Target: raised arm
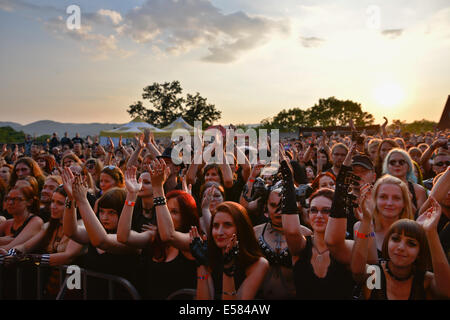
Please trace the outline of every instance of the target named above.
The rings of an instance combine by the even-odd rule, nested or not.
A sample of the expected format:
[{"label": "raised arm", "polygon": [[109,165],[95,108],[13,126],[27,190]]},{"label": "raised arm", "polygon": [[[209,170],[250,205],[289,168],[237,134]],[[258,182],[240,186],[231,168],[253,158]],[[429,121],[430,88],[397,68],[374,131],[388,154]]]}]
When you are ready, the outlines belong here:
[{"label": "raised arm", "polygon": [[432,277],[431,288],[432,293],[435,297],[442,298],[440,297],[450,298],[450,267],[445,253],[442,247],[437,230],[437,226],[441,215],[442,209],[438,202],[432,197],[432,206],[416,220],[424,229],[427,237],[430,250],[434,276]]},{"label": "raised arm", "polygon": [[63,228],[64,234],[73,240],[81,244],[89,244],[89,238],[87,233],[84,227],[79,225],[77,221],[75,202],[73,197],[72,190],[72,186],[75,179],[72,172],[69,168],[65,168],[61,173],[64,189],[66,192],[67,196],[63,219]]},{"label": "raised arm", "polygon": [[155,240],[156,231],[146,231],[139,233],[131,231],[132,220],[134,207],[137,198],[137,194],[142,186],[141,181],[137,182],[136,179],[136,173],[137,169],[134,166],[127,169],[125,173],[125,183],[127,191],[126,203],[134,204],[124,206],[119,219],[117,231],[117,240],[121,243],[129,245],[138,248],[144,248]]},{"label": "raised arm", "polygon": [[139,136],[136,135],[136,148],[132,154],[131,155],[127,163],[127,168],[129,168],[133,166],[138,166],[138,160],[140,155],[145,147],[143,140],[144,139],[142,134]]},{"label": "raised arm", "polygon": [[325,233],[325,241],[330,251],[336,259],[342,263],[350,264],[351,260],[351,255],[353,243],[350,241],[346,240],[347,217],[353,215],[354,202],[357,198],[349,193],[350,184],[357,185],[360,178],[352,174],[351,167],[350,168],[352,154],[356,149],[356,143],[353,143],[351,149],[348,153],[347,156],[342,165],[336,180],[336,187],[331,208],[331,212],[328,221]]},{"label": "raised arm", "polygon": [[288,159],[282,150],[280,150],[281,172],[284,182],[283,193],[281,203],[282,222],[284,234],[286,238],[287,244],[290,252],[293,257],[299,255],[306,245],[306,239],[302,233],[295,195],[295,191],[292,172],[288,165]]},{"label": "raised arm", "polygon": [[93,246],[109,252],[110,253],[131,253],[136,252],[136,250],[118,242],[115,234],[108,234],[101,223],[96,216],[89,203],[86,196],[87,190],[87,186],[83,183],[79,177],[76,177],[73,186],[72,184],[73,195],[84,223],[90,241]]},{"label": "raised arm", "polygon": [[433,187],[430,193],[429,197],[420,208],[419,215],[426,211],[425,210],[429,208],[431,204],[431,198],[435,198],[438,202],[444,199],[447,195],[450,189],[450,167],[447,167],[447,168],[444,174],[439,179]]},{"label": "raised arm", "polygon": [[[163,242],[167,242],[177,248],[183,251],[189,251],[190,238],[188,233],[184,233],[176,231],[174,225],[171,214],[166,203],[163,185],[170,173],[170,169],[166,165],[163,159],[152,161],[152,163],[148,169],[152,181],[154,200],[154,204],[156,207],[157,221],[158,231]],[[161,202],[155,201],[158,197]],[[180,212],[175,214],[181,214]]]},{"label": "raised arm", "polygon": [[362,212],[362,218],[358,230],[355,230],[355,238],[352,251],[351,262],[351,270],[356,281],[361,282],[367,278],[366,270],[369,250],[369,240],[374,234],[372,222],[372,214],[374,207],[371,195],[372,185],[366,185],[361,188],[360,205]]}]

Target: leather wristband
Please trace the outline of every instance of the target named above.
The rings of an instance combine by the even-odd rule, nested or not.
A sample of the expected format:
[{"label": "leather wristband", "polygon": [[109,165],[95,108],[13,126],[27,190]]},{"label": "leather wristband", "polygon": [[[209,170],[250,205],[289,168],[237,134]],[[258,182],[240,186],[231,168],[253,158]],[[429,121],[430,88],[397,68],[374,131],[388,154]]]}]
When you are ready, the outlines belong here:
[{"label": "leather wristband", "polygon": [[155,197],[153,200],[153,204],[155,207],[158,206],[165,205],[166,203],[166,198],[164,197]]}]

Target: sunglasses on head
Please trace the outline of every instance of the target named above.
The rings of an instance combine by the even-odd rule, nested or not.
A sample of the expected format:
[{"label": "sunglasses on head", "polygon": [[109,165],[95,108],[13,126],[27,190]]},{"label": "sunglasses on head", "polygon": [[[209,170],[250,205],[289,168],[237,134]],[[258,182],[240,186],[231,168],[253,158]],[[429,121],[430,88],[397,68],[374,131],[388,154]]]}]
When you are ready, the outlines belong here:
[{"label": "sunglasses on head", "polygon": [[402,166],[406,163],[406,161],[402,159],[398,160],[391,160],[389,161],[389,165],[394,166],[396,166],[398,162],[398,165]]},{"label": "sunglasses on head", "polygon": [[107,166],[103,167],[109,169],[112,170],[113,170],[117,167],[113,165],[109,165]]},{"label": "sunglasses on head", "polygon": [[439,166],[440,167],[446,165],[444,166],[448,166],[450,165],[450,161],[443,161],[436,163],[435,166]]}]

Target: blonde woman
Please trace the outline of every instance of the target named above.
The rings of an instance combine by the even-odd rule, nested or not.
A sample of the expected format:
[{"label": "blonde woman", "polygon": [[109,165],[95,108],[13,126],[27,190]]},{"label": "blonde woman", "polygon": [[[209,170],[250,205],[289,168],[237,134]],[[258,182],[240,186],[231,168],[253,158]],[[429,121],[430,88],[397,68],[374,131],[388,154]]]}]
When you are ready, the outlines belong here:
[{"label": "blonde woman", "polygon": [[384,160],[383,165],[383,174],[389,174],[394,176],[400,179],[407,184],[411,197],[414,212],[418,211],[426,200],[427,196],[425,189],[417,183],[417,179],[414,173],[414,167],[411,158],[408,153],[404,150],[399,148],[395,148],[390,150]]},{"label": "blonde woman", "polygon": [[[373,188],[373,204],[374,202],[373,217],[375,241],[379,259],[382,255],[382,247],[385,236],[391,225],[398,220],[403,219],[409,219],[414,220],[414,216],[410,196],[407,185],[400,179],[390,175],[385,175],[377,181]],[[360,222],[357,222],[354,227],[354,230],[359,230]]]}]

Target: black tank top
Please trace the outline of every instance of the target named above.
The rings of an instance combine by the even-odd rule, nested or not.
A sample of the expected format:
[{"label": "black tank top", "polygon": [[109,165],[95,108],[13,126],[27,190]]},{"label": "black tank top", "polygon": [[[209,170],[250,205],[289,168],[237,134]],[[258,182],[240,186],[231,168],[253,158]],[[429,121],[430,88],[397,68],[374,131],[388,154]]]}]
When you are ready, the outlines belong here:
[{"label": "black tank top", "polygon": [[167,298],[171,294],[180,289],[196,289],[197,280],[196,265],[195,261],[187,259],[181,251],[179,250],[177,257],[169,262],[156,262],[150,257],[146,259],[144,272],[145,282],[145,288],[142,288],[144,297],[144,299],[152,299],[162,300]]},{"label": "black tank top", "polygon": [[26,226],[31,220],[31,219],[35,217],[35,215],[31,214],[17,230],[13,229],[13,225],[11,225],[10,231],[12,235],[10,235],[14,238],[16,238],[23,230]]},{"label": "black tank top", "polygon": [[347,269],[345,265],[340,263],[334,259],[330,253],[330,264],[328,268],[326,276],[323,278],[318,278],[314,272],[311,262],[312,252],[312,238],[308,235],[306,245],[294,267],[294,278],[296,289],[298,299],[307,300],[348,300],[352,299],[353,293],[354,283],[351,272]]},{"label": "black tank top", "polygon": [[[413,276],[413,280],[410,295],[408,300],[425,300],[426,296],[424,286],[424,281],[425,273],[423,272],[416,271]],[[372,290],[370,295],[369,300],[388,300],[386,290],[387,286],[386,285],[386,278],[384,270],[380,264],[378,264],[381,270],[381,288]]]}]

